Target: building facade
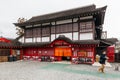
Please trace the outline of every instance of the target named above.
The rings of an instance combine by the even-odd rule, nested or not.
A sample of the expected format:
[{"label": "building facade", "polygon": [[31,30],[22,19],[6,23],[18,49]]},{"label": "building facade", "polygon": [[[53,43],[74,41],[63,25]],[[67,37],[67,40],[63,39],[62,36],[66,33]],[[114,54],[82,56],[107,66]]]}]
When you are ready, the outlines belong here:
[{"label": "building facade", "polygon": [[20,53],[20,49],[23,48],[19,45],[21,45],[20,42],[16,41],[13,39],[9,39],[2,37],[0,37],[0,62],[5,62],[9,61],[9,57],[12,56],[10,57],[15,57],[17,61],[17,57],[19,60],[20,55],[19,57]]},{"label": "building facade", "polygon": [[39,59],[43,61],[48,61],[52,59],[52,60],[57,61],[67,60],[72,62],[79,61],[76,63],[87,63],[91,64],[94,63],[96,54],[100,54],[101,51],[106,49],[108,46],[113,45],[107,40],[109,39],[103,39],[101,38],[103,29],[104,19],[106,8],[107,6],[102,7],[97,9],[95,5],[90,5],[88,6],[82,7],[68,10],[44,15],[32,17],[32,18],[24,22],[24,21],[16,23],[14,23],[15,25],[16,26],[20,28],[24,31],[24,33],[23,38],[22,36],[23,42],[21,52],[21,54],[22,58],[27,59]]}]

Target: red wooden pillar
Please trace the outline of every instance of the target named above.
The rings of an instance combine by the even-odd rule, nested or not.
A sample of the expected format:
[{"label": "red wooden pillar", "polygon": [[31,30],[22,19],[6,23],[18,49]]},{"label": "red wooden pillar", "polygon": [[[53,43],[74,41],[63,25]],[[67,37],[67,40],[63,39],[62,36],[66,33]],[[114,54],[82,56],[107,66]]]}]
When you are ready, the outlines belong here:
[{"label": "red wooden pillar", "polygon": [[114,52],[115,50],[113,46],[109,46],[108,48],[107,46],[107,52],[108,62],[114,62],[115,60],[115,56]]},{"label": "red wooden pillar", "polygon": [[10,48],[10,55],[12,55],[12,48]]},{"label": "red wooden pillar", "polygon": [[21,49],[20,52],[20,60],[24,59],[23,58],[23,49]]},{"label": "red wooden pillar", "polygon": [[92,47],[93,56],[92,59],[93,59],[92,64],[95,62],[95,47]]}]

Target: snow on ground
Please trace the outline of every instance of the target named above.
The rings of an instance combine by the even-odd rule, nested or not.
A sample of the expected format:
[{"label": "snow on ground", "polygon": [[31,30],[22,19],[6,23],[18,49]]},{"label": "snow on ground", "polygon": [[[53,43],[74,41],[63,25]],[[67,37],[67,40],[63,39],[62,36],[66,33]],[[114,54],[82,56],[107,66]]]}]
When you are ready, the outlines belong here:
[{"label": "snow on ground", "polygon": [[[102,65],[98,62],[93,62],[95,63],[91,65],[95,66],[100,66]],[[112,67],[112,65],[108,62],[106,62],[105,66],[108,67]]]},{"label": "snow on ground", "polygon": [[0,63],[0,80],[120,80],[120,71],[115,71],[114,68],[115,63],[110,64],[114,67],[106,67],[105,69],[105,73],[99,73],[97,70],[98,68],[99,67],[90,65],[82,64],[77,65],[75,64],[53,63],[47,62],[31,61],[17,61],[15,62],[6,62]]}]

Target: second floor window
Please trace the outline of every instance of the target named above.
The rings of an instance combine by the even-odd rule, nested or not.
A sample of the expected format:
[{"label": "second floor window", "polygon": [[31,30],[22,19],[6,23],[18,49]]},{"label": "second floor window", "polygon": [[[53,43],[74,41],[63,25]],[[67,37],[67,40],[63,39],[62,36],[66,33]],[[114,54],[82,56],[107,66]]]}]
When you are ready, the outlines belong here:
[{"label": "second floor window", "polygon": [[80,22],[80,30],[81,34],[83,32],[92,32],[93,30],[93,22],[91,21],[87,22]]}]

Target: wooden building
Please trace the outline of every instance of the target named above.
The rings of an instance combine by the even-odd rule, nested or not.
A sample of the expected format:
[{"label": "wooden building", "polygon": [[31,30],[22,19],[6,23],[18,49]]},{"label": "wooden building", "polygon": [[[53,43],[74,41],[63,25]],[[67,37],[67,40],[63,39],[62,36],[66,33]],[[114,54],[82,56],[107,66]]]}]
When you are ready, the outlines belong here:
[{"label": "wooden building", "polygon": [[14,40],[15,39],[9,39],[1,37],[0,40],[0,62],[7,62],[8,61],[8,57],[11,55],[12,56],[16,56],[16,58],[19,54],[20,56],[20,48],[23,48],[21,47],[19,42]]},{"label": "wooden building", "polygon": [[72,62],[76,61],[77,59],[78,63],[88,63],[92,64],[95,60],[95,55],[98,54],[99,54],[99,52],[105,49],[112,44],[108,39],[103,39],[101,38],[103,29],[103,26],[105,13],[107,6],[102,7],[97,9],[95,5],[88,5],[90,6],[86,6],[78,8],[72,9],[54,13],[47,14],[39,16],[35,16],[28,20],[24,22],[18,23],[14,23],[14,25],[24,30],[24,35],[23,37],[24,41],[22,45],[22,49],[21,50],[23,58],[32,59],[39,59],[46,60],[53,59],[57,61],[68,60]]}]

